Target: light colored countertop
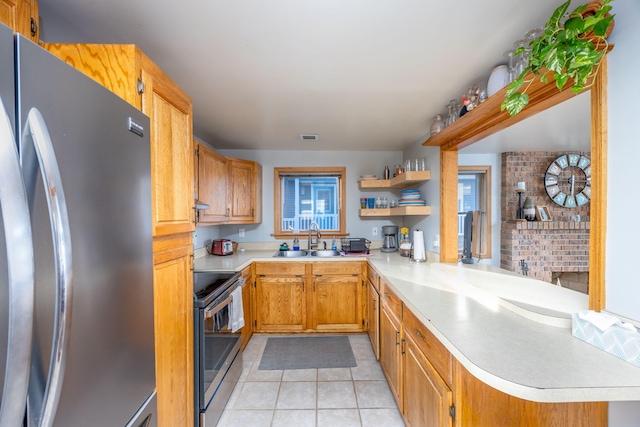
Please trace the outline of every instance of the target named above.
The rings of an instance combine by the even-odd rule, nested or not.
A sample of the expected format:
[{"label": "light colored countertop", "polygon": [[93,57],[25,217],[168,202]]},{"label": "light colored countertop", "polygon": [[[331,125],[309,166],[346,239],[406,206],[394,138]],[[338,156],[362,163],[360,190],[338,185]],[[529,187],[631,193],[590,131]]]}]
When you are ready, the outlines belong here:
[{"label": "light colored countertop", "polygon": [[[485,383],[499,390],[523,399],[541,402],[562,402],[640,400],[640,369],[572,336],[570,314],[587,308],[588,303],[586,295],[485,265],[463,265],[432,263],[413,263],[397,254],[372,251],[372,257],[353,257],[331,258],[331,262],[341,261],[366,260],[386,279],[406,305],[445,346],[468,371]],[[241,270],[255,261],[295,262],[317,260],[305,258],[272,258],[276,250],[262,251],[249,250],[228,257],[205,256],[195,259],[195,271]]]}]

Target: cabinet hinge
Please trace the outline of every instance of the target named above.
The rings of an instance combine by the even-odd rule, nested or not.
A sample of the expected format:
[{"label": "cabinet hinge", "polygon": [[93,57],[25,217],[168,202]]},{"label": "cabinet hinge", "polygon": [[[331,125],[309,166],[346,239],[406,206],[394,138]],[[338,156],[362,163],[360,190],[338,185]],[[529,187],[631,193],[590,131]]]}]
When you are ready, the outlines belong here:
[{"label": "cabinet hinge", "polygon": [[449,408],[449,414],[452,419],[455,419],[455,406],[453,403]]},{"label": "cabinet hinge", "polygon": [[30,28],[31,36],[34,37],[36,36],[38,26],[36,21],[34,18],[30,18]]},{"label": "cabinet hinge", "polygon": [[141,78],[138,78],[137,81],[137,90],[139,94],[143,94],[144,92],[145,86]]},{"label": "cabinet hinge", "polygon": [[198,146],[195,150],[195,154],[198,158],[200,154],[200,149]]}]

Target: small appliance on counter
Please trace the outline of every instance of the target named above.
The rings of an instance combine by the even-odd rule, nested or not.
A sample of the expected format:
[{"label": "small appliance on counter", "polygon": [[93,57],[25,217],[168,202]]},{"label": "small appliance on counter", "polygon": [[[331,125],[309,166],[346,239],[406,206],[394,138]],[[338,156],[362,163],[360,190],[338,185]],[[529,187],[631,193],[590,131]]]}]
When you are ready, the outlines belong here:
[{"label": "small appliance on counter", "polygon": [[233,245],[231,240],[223,239],[218,239],[212,241],[211,245],[207,246],[207,249],[210,254],[215,255],[223,256],[228,255],[233,255]]},{"label": "small appliance on counter", "polygon": [[398,226],[382,226],[383,242],[381,249],[380,248],[381,252],[394,252],[398,250]]},{"label": "small appliance on counter", "polygon": [[346,239],[342,239],[341,243],[342,245],[342,251],[346,253],[364,253],[369,254],[369,249],[370,241],[364,238],[348,238]]}]

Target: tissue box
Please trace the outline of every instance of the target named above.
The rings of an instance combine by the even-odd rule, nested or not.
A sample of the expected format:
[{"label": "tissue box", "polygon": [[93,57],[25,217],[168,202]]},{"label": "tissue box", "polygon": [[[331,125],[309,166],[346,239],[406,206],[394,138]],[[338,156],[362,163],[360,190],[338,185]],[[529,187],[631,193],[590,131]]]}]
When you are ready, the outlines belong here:
[{"label": "tissue box", "polygon": [[572,335],[577,338],[591,344],[600,349],[612,354],[621,359],[640,367],[640,334],[637,329],[633,330],[627,329],[617,324],[610,327],[603,331],[590,322],[579,317],[578,313],[572,313]]}]

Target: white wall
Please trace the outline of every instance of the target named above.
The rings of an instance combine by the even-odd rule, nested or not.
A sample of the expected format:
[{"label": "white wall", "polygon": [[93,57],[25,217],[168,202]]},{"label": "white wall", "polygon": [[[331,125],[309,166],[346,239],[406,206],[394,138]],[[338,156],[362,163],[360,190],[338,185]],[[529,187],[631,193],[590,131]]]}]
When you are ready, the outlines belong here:
[{"label": "white wall", "polygon": [[[606,269],[606,308],[610,311],[640,321],[640,273],[637,268],[640,239],[640,229],[637,224],[637,216],[640,211],[640,198],[638,191],[640,156],[640,126],[638,100],[640,93],[638,88],[640,63],[638,48],[640,41],[640,3],[636,0],[620,0],[614,2],[615,28],[609,41],[616,45],[609,55],[608,105],[609,111],[608,119],[609,133],[608,162]],[[609,427],[628,427],[640,425],[640,402],[611,402],[609,406]]]},{"label": "white wall", "polygon": [[427,203],[431,209],[431,214],[425,217],[421,216],[410,216],[404,217],[404,226],[410,227],[410,237],[413,231],[418,229],[423,231],[426,250],[439,254],[441,248],[434,246],[434,240],[439,237],[440,219],[440,160],[439,147],[425,147],[421,144],[427,139],[427,134],[405,149],[403,154],[404,159],[417,158],[427,158],[427,168],[431,173],[431,179],[415,188],[420,190]]},{"label": "white wall", "polygon": [[[220,153],[226,156],[256,161],[260,163],[263,171],[263,219],[261,224],[249,225],[219,225],[219,237],[232,239],[241,242],[276,242],[272,235],[274,227],[273,204],[274,190],[273,173],[274,167],[313,166],[317,167],[328,166],[343,166],[347,167],[346,200],[347,231],[351,237],[364,237],[370,240],[380,240],[380,227],[384,225],[395,225],[402,226],[402,218],[359,218],[359,197],[369,197],[386,196],[390,198],[399,198],[399,194],[395,192],[373,190],[364,192],[359,191],[357,184],[359,177],[366,174],[374,174],[381,178],[386,164],[390,167],[402,161],[402,151],[342,151],[338,152],[328,151],[280,151],[258,150],[219,150]],[[238,235],[238,228],[245,228],[245,237],[241,239]],[[372,227],[378,227],[378,236],[372,236]],[[203,230],[198,234],[204,234],[207,230]],[[204,239],[198,239],[203,243]]]},{"label": "white wall", "polygon": [[615,28],[611,37],[611,42],[615,43],[615,48],[608,54],[609,66],[609,82],[608,86],[609,104],[608,196],[607,207],[606,296],[606,305],[608,310],[640,321],[640,275],[637,258],[640,244],[640,228],[637,224],[637,217],[640,210],[640,194],[638,190],[640,157],[640,125],[638,104],[640,75],[640,57],[638,53],[638,43],[640,43],[640,2],[629,0],[614,2],[615,20]]}]

